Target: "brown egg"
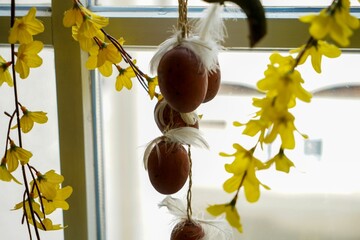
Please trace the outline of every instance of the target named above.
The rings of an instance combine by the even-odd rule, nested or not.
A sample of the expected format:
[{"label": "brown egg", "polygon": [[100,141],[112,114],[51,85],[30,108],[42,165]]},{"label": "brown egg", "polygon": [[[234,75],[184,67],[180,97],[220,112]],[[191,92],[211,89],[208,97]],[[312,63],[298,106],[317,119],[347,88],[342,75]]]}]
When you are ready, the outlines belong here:
[{"label": "brown egg", "polygon": [[182,145],[178,143],[161,141],[152,149],[148,159],[148,173],[150,181],[153,186],[159,193],[164,194],[173,194],[179,191],[184,185],[187,180],[189,173],[190,168],[189,163],[188,153]]},{"label": "brown egg", "polygon": [[217,94],[220,87],[221,79],[221,73],[220,68],[217,68],[216,71],[212,72],[208,74],[208,86],[205,98],[203,102],[204,103],[205,103],[213,99]]},{"label": "brown egg", "polygon": [[204,238],[205,234],[203,229],[200,224],[197,223],[193,221],[186,220],[177,224],[172,231],[170,240],[200,240]]},{"label": "brown egg", "polygon": [[161,93],[172,108],[182,113],[186,113],[194,111],[204,100],[208,86],[208,82],[204,67],[202,65],[198,57],[190,50],[182,46],[178,46],[165,53],[159,63],[158,70],[158,82]]},{"label": "brown egg", "polygon": [[157,125],[161,132],[181,127],[186,127],[188,126],[193,127],[199,129],[199,124],[197,120],[195,124],[189,124],[184,121],[179,112],[171,108],[168,103],[164,102],[161,99],[156,105],[154,111],[154,115],[155,121]]}]

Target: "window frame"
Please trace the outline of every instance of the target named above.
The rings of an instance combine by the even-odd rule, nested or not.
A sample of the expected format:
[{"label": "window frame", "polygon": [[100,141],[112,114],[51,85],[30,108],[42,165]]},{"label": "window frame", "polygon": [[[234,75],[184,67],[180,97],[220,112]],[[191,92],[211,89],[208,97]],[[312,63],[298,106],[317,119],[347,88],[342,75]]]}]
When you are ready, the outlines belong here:
[{"label": "window frame", "polygon": [[[63,27],[62,20],[65,11],[71,8],[73,2],[52,0],[51,6],[37,5],[39,18],[43,21],[46,31],[36,38],[54,48],[57,91],[60,155],[62,173],[65,177],[65,185],[71,184],[75,191],[69,200],[70,210],[64,212],[64,223],[69,226],[64,231],[64,239],[88,240],[105,239],[104,220],[101,206],[102,202],[99,192],[102,188],[98,184],[96,179],[102,176],[100,163],[101,159],[101,143],[98,130],[99,123],[95,115],[97,104],[93,97],[95,89],[94,75],[84,67],[87,57],[85,53],[81,51],[78,44],[72,38],[70,29]],[[117,37],[124,37],[127,46],[155,47],[170,35],[171,27],[177,23],[177,8],[113,8],[93,6],[90,0],[86,1],[92,10],[110,18],[110,24],[105,30]],[[268,23],[268,33],[255,49],[285,49],[297,47],[305,43],[308,37],[308,25],[298,22],[297,17],[301,15],[313,12],[318,12],[321,8],[280,8],[268,7],[266,11]],[[224,46],[229,49],[243,49],[249,47],[248,34],[248,27],[245,15],[241,13],[225,12],[228,35]],[[0,29],[7,29],[10,24],[9,8],[0,5]],[[351,44],[346,50],[360,49],[360,32],[358,29],[351,38]],[[190,8],[189,13],[189,18],[197,18],[204,8]],[[18,16],[24,15],[29,8],[28,6],[19,6],[16,12]],[[0,34],[0,44],[8,43],[6,34]],[[360,19],[360,8],[356,7],[352,11],[356,17]],[[161,11],[168,14],[159,15]],[[71,58],[66,53],[72,53]],[[284,31],[288,37],[284,38]]]}]

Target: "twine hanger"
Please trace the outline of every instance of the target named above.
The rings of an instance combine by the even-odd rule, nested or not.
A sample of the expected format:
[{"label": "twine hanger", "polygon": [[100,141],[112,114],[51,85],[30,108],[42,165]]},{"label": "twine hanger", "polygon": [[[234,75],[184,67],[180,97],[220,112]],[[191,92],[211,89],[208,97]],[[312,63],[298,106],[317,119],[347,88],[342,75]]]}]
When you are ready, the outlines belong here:
[{"label": "twine hanger", "polygon": [[178,21],[178,29],[182,30],[181,31],[182,38],[186,38],[188,35],[188,25],[187,12],[187,8],[188,0],[178,0],[178,10],[179,14]]}]

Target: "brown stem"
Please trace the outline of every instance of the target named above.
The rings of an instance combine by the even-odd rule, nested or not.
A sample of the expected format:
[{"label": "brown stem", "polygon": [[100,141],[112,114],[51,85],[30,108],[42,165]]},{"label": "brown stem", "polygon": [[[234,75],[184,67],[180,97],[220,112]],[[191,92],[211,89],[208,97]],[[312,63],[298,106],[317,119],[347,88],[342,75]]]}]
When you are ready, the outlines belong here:
[{"label": "brown stem", "polygon": [[[14,89],[15,111],[16,112],[17,126],[18,135],[19,147],[22,147],[22,139],[20,125],[20,118],[19,107],[18,94],[16,77],[15,64],[15,44],[11,44],[11,59],[13,64],[12,65],[12,70]],[[26,173],[24,164],[20,167],[22,168],[22,172],[25,188],[26,195],[28,196],[28,201],[32,219],[35,220],[35,215],[30,196],[29,186],[28,185]],[[11,25],[10,27],[12,28],[15,22],[15,0],[11,0]],[[40,240],[40,235],[35,222],[34,224],[34,228],[36,235],[37,239]],[[30,237],[31,239],[31,234]]]},{"label": "brown stem", "polygon": [[102,32],[108,39],[117,49],[120,53],[126,63],[128,63],[133,70],[136,76],[136,77],[141,85],[145,90],[147,93],[149,90],[147,83],[146,78],[147,75],[145,74],[133,63],[132,58],[130,54],[126,52],[122,45],[119,43],[117,39],[110,35],[103,29],[101,29]]}]

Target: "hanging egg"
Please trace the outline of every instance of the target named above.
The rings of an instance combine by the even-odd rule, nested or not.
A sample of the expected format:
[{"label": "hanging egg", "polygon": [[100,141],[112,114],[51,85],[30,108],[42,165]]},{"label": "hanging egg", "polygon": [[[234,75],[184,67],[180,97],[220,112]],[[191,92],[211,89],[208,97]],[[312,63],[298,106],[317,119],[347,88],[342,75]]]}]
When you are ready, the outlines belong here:
[{"label": "hanging egg", "polygon": [[173,194],[179,191],[184,185],[187,180],[189,173],[190,168],[189,163],[189,159],[188,154],[186,150],[180,143],[161,141],[153,147],[148,158],[147,168],[150,181],[153,186],[159,193],[164,194]]},{"label": "hanging egg", "polygon": [[203,229],[200,224],[197,223],[193,221],[186,220],[177,224],[172,231],[170,240],[200,240],[204,238],[205,234]]},{"label": "hanging egg", "polygon": [[194,122],[193,124],[185,122],[180,113],[174,109],[170,107],[168,103],[164,100],[160,100],[156,105],[154,111],[154,115],[155,121],[157,125],[161,132],[163,132],[172,129],[183,127],[189,127],[187,126],[193,127],[198,129],[199,128],[199,124],[197,120],[192,122]]},{"label": "hanging egg", "polygon": [[204,103],[205,103],[213,99],[217,94],[220,87],[221,79],[221,74],[220,67],[216,68],[216,71],[210,72],[208,75],[208,86],[205,98],[203,102]]},{"label": "hanging egg", "polygon": [[182,46],[177,46],[164,54],[159,63],[158,68],[158,82],[161,93],[172,108],[182,113],[186,113],[194,111],[204,100],[208,86],[208,81],[207,76],[200,60],[192,50]]}]

